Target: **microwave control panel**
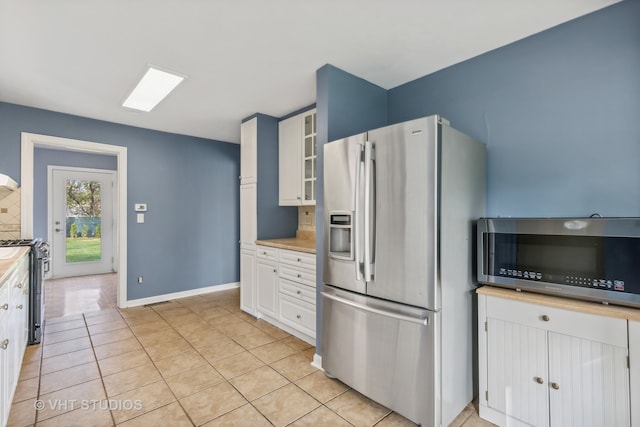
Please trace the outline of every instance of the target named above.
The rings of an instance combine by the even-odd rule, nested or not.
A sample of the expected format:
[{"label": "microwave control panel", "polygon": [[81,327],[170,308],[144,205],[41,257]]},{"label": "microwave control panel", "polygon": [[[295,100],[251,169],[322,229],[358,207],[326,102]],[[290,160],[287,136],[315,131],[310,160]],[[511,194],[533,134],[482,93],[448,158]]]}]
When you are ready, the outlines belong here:
[{"label": "microwave control panel", "polygon": [[499,276],[530,280],[542,281],[554,283],[598,289],[603,289],[607,290],[620,291],[624,292],[626,283],[622,280],[615,280],[586,277],[575,275],[544,274],[540,272],[503,268],[499,268]]}]

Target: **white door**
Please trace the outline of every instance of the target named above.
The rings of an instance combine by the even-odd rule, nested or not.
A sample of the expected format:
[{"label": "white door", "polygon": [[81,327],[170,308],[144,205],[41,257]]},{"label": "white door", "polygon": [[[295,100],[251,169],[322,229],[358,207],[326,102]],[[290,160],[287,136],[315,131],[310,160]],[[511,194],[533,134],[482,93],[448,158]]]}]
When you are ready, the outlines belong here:
[{"label": "white door", "polygon": [[50,237],[52,245],[52,277],[65,277],[114,272],[114,195],[115,171],[49,166],[49,217]]},{"label": "white door", "polygon": [[256,261],[256,278],[257,302],[256,302],[258,311],[273,317],[273,318],[277,318],[278,277],[277,268],[275,263],[260,261]]}]

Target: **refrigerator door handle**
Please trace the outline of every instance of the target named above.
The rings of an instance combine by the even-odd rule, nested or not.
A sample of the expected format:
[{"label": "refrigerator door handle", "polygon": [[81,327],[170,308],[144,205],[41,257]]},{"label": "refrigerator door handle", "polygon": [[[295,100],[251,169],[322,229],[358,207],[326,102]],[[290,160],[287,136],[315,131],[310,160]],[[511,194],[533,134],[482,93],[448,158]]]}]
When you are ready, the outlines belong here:
[{"label": "refrigerator door handle", "polygon": [[326,292],[321,292],[322,296],[342,304],[344,304],[357,309],[392,318],[399,320],[418,324],[424,326],[429,326],[429,319],[427,318],[414,317],[401,314],[395,313],[361,304]]},{"label": "refrigerator door handle", "polygon": [[362,250],[360,242],[360,211],[359,207],[360,199],[360,176],[362,157],[360,152],[356,163],[355,176],[354,206],[353,227],[354,255],[355,275],[357,281],[362,281],[361,262],[361,254]]},{"label": "refrigerator door handle", "polygon": [[367,140],[365,143],[364,154],[364,174],[365,178],[364,189],[364,241],[364,279],[367,283],[373,279],[372,265],[371,224],[371,190],[372,180],[371,169],[373,158],[373,145],[371,141]]}]

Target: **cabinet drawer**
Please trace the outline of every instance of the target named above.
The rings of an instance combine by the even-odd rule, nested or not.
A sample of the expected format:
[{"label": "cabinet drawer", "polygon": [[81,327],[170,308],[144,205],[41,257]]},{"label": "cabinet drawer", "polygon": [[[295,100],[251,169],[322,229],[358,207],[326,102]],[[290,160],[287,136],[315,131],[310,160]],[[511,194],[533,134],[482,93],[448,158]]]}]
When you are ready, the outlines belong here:
[{"label": "cabinet drawer", "polygon": [[311,336],[315,337],[316,314],[314,306],[290,297],[286,295],[281,295],[280,304],[280,315],[281,321]]},{"label": "cabinet drawer", "polygon": [[257,246],[256,251],[256,255],[258,258],[267,259],[275,261],[277,261],[278,257],[278,250],[275,248],[268,247],[262,246]]},{"label": "cabinet drawer", "polygon": [[286,250],[282,249],[284,250],[280,250],[280,255],[279,262],[294,265],[315,270],[316,268],[316,257],[314,254],[310,254],[302,252],[292,251]]},{"label": "cabinet drawer", "polygon": [[315,271],[302,268],[298,268],[286,265],[287,264],[280,264],[280,271],[279,276],[282,278],[287,279],[291,281],[301,283],[314,288],[315,289],[316,280],[316,276]]},{"label": "cabinet drawer", "polygon": [[308,303],[315,307],[316,301],[316,293],[314,288],[308,286],[293,282],[289,280],[281,278],[280,283],[280,293],[290,296]]},{"label": "cabinet drawer", "polygon": [[582,338],[619,347],[627,347],[627,319],[622,319],[574,311],[559,308],[488,296],[487,301],[487,317],[518,323],[540,329]]}]

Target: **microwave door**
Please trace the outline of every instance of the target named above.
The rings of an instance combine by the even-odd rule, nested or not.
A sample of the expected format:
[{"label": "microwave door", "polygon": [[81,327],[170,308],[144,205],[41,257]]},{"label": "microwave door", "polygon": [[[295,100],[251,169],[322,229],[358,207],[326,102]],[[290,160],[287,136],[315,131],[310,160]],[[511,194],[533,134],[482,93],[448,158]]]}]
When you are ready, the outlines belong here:
[{"label": "microwave door", "polygon": [[323,282],[341,288],[364,294],[366,290],[366,283],[363,276],[363,236],[362,229],[363,217],[362,207],[363,189],[363,153],[366,134],[361,134],[325,144],[324,149],[324,241],[325,253],[323,269]]}]

